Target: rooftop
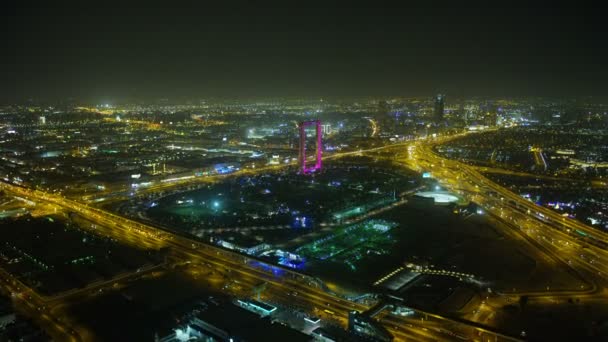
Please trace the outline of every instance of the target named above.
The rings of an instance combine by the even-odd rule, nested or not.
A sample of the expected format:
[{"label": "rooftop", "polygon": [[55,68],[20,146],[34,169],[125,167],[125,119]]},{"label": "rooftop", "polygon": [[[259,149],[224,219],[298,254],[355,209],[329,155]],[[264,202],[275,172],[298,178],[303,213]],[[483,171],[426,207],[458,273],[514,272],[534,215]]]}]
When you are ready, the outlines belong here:
[{"label": "rooftop", "polygon": [[206,310],[198,314],[197,318],[215,327],[225,331],[231,336],[238,340],[249,341],[288,341],[292,342],[305,341],[309,341],[313,338],[305,334],[279,323],[274,323],[266,318],[261,318],[257,315],[233,304],[229,303],[222,303],[218,305],[214,304],[210,304]]}]

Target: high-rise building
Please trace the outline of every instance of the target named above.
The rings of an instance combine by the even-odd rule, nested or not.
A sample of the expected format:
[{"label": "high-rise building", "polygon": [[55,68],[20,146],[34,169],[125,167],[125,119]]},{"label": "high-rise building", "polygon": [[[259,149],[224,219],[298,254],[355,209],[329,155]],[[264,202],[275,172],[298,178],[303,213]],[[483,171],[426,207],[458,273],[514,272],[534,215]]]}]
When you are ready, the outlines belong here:
[{"label": "high-rise building", "polygon": [[490,127],[494,127],[497,125],[498,119],[498,114],[496,110],[493,110],[486,113],[486,125]]},{"label": "high-rise building", "polygon": [[387,126],[387,120],[389,119],[390,107],[387,101],[382,100],[380,101],[379,101],[377,106],[375,115],[372,117],[374,121],[378,126],[385,127]]},{"label": "high-rise building", "polygon": [[[299,149],[299,161],[302,173],[305,174],[321,170],[322,162],[322,137],[323,133],[322,129],[322,125],[320,120],[314,120],[310,121],[299,122],[299,127],[300,138]],[[307,144],[306,127],[314,125],[316,133],[315,162],[314,166],[307,166],[306,146]]]},{"label": "high-rise building", "polygon": [[435,122],[439,122],[443,121],[444,114],[445,100],[445,96],[441,94],[435,95],[434,104],[433,117]]},{"label": "high-rise building", "polygon": [[389,105],[386,101],[382,100],[378,102],[378,105],[376,113],[376,121],[380,121],[384,120],[389,113],[390,109]]},{"label": "high-rise building", "polygon": [[322,127],[322,131],[323,135],[330,135],[332,131],[331,128],[331,124],[323,124]]}]

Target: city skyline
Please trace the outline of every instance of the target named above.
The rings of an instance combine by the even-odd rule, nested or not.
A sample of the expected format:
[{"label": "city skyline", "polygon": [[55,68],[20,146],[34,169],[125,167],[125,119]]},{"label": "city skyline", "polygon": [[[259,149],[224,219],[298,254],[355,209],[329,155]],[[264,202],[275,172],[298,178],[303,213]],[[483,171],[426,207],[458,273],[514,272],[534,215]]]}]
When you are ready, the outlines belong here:
[{"label": "city skyline", "polygon": [[418,5],[240,2],[223,3],[115,5],[104,2],[69,6],[21,4],[8,5],[0,16],[0,76],[0,341],[309,342],[608,341],[608,72],[608,45],[602,10],[594,6]]}]

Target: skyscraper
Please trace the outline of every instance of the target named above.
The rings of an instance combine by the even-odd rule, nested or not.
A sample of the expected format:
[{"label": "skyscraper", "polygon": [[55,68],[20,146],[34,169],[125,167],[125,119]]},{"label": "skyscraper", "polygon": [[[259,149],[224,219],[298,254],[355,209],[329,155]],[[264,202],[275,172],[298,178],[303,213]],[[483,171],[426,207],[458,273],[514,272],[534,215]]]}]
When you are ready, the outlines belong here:
[{"label": "skyscraper", "polygon": [[434,106],[433,115],[434,121],[438,123],[442,121],[443,120],[444,112],[444,105],[445,95],[441,94],[436,95],[436,96],[434,100]]},{"label": "skyscraper", "polygon": [[389,113],[390,109],[389,105],[386,100],[385,102],[384,100],[378,102],[378,105],[375,117],[376,122],[381,122],[385,121]]},{"label": "skyscraper", "polygon": [[[308,121],[300,122],[298,126],[300,135],[299,151],[299,161],[302,173],[306,174],[309,173],[321,170],[322,162],[322,137],[323,133],[321,121],[317,119],[317,120]],[[307,138],[306,133],[306,127],[313,126],[316,128],[316,140],[315,155],[316,157],[314,166],[307,166],[306,147]]]},{"label": "skyscraper", "polygon": [[486,117],[486,125],[490,127],[494,127],[497,125],[498,115],[496,110],[492,110],[492,111],[487,112]]}]

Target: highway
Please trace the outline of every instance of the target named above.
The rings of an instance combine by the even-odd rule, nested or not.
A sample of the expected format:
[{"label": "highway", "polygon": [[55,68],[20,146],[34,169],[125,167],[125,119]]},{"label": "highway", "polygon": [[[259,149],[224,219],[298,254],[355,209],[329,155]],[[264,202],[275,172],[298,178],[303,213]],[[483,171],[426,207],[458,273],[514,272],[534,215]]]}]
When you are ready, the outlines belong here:
[{"label": "highway", "polygon": [[[176,190],[181,191],[190,186],[196,186],[202,184],[211,184],[219,182],[227,178],[244,176],[276,171],[296,166],[298,162],[294,161],[293,162],[252,168],[244,168],[228,174],[217,174],[202,176],[191,175],[182,179],[177,179],[170,181],[157,181],[149,186],[133,189],[123,183],[110,185],[106,189],[87,195],[81,195],[69,197],[73,200],[93,205],[102,203],[106,204],[125,200],[133,196],[141,196],[147,194]],[[335,153],[323,156],[323,160],[328,160],[337,159],[350,156],[359,156],[368,153],[377,152],[391,148],[410,146],[411,142],[407,142],[385,145],[369,149]]]},{"label": "highway", "polygon": [[549,260],[551,264],[576,274],[582,281],[570,291],[557,291],[547,286],[546,291],[530,292],[520,290],[505,294],[505,298],[492,298],[493,302],[483,303],[477,313],[467,316],[467,319],[489,325],[493,317],[494,307],[499,307],[507,303],[501,301],[508,297],[512,301],[522,295],[531,296],[536,301],[544,301],[552,302],[566,298],[576,298],[608,304],[607,287],[608,289],[608,266],[607,234],[570,218],[566,218],[547,208],[541,207],[530,201],[491,181],[479,172],[481,168],[472,166],[453,160],[445,159],[435,153],[433,147],[455,138],[452,137],[443,137],[429,143],[416,142],[408,148],[408,156],[399,162],[407,167],[422,172],[431,172],[433,177],[445,188],[454,192],[481,206],[486,213],[503,221],[504,232],[522,243],[530,244]]},{"label": "highway", "polygon": [[[92,222],[96,222],[97,228],[91,228],[98,234],[108,235],[131,244],[136,244],[150,248],[170,247],[173,255],[177,258],[195,263],[202,263],[229,270],[245,277],[249,277],[272,284],[276,288],[283,289],[283,293],[297,292],[303,301],[314,307],[331,307],[337,316],[345,318],[350,310],[366,311],[368,307],[337,297],[322,290],[313,278],[287,270],[279,270],[280,276],[276,275],[277,271],[261,269],[257,262],[242,255],[200,243],[194,240],[149,226],[139,222],[133,221],[112,213],[56,195],[28,189],[2,182],[0,188],[10,193],[27,198],[36,202],[49,203],[69,212],[74,212]],[[458,325],[469,332],[471,339],[484,334],[491,335],[499,340],[516,340],[479,327],[468,327],[460,322],[429,313],[419,312],[419,316],[430,317],[430,319],[421,321],[389,315],[382,318],[381,322],[400,340],[451,340],[452,336],[446,334],[444,326]]]},{"label": "highway", "polygon": [[595,229],[575,220],[561,216],[550,209],[539,206],[532,202],[489,180],[473,167],[456,161],[441,158],[433,150],[433,144],[416,144],[411,151],[410,159],[407,164],[417,169],[432,170],[432,175],[446,187],[462,194],[470,200],[480,205],[495,215],[513,223],[539,243],[557,254],[563,259],[566,250],[572,250],[571,258],[565,261],[571,264],[575,260],[580,261],[580,254],[576,254],[583,246],[589,259],[583,262],[585,268],[592,271],[601,277],[605,277],[606,268],[602,266],[607,264],[608,260],[608,235],[604,232]]},{"label": "highway", "polygon": [[[281,302],[295,302],[293,297],[286,301],[283,294],[298,293],[297,302],[318,312],[320,308],[330,307],[343,324],[350,310],[367,311],[367,307],[334,296],[324,291],[309,277],[285,270],[285,275],[278,277],[272,271],[264,270],[252,265],[252,261],[241,255],[211,246],[201,244],[188,238],[170,233],[57,195],[23,188],[2,182],[1,187],[14,194],[39,203],[45,203],[57,206],[69,212],[74,212],[94,223],[90,228],[97,234],[111,236],[131,245],[147,248],[171,247],[172,253],[176,258],[194,263],[208,265],[213,268],[230,270],[232,279],[252,279],[272,284],[266,294],[269,300]],[[441,159],[432,150],[433,145],[462,135],[436,139],[430,143],[426,141],[409,142],[382,146],[370,149],[334,154],[324,158],[333,159],[353,155],[371,154],[390,149],[409,150],[408,159],[404,162],[408,167],[417,170],[432,170],[434,177],[439,179],[444,185],[451,185],[460,189],[468,182],[469,191],[474,194],[471,199],[490,210],[498,205],[496,196],[486,196],[493,192],[513,201],[518,205],[528,208],[531,203],[492,183],[471,167],[457,162]],[[485,334],[495,339],[508,340],[512,339],[481,328],[469,326],[431,313],[418,312],[417,317],[426,317],[431,319],[424,320],[382,314],[381,321],[399,340],[453,340],[453,327],[458,326],[460,331],[466,331],[468,338],[476,339]],[[160,184],[145,191],[155,191],[202,182],[213,182],[226,177],[277,170],[290,165],[286,164],[257,169],[242,170],[230,175],[190,179],[173,183]],[[510,214],[511,219],[530,223],[530,227],[536,227],[538,223],[536,219],[531,219],[529,212],[515,212]],[[94,290],[87,289],[73,294],[76,296]],[[479,186],[491,189],[486,192],[479,190]],[[548,242],[541,238],[539,242],[546,246]],[[503,198],[500,203],[503,211],[505,206]],[[581,263],[580,258],[574,258],[577,265]],[[43,299],[37,299],[36,303],[45,303]],[[54,303],[60,305],[61,301],[55,299]],[[564,240],[550,243],[546,247]],[[61,327],[54,330],[67,330]],[[497,215],[505,216],[504,212]],[[589,263],[583,263],[586,268]],[[586,231],[592,228],[585,227]]]},{"label": "highway", "polygon": [[39,295],[10,274],[0,268],[0,292],[11,297],[15,310],[27,317],[31,318],[55,340],[75,342],[83,341],[82,337],[72,326],[68,324],[59,317],[52,315],[44,300]]},{"label": "highway", "polygon": [[515,210],[522,210],[531,211],[527,214],[535,215],[554,227],[572,235],[578,230],[586,234],[590,240],[595,242],[605,249],[608,247],[608,233],[599,230],[573,219],[562,216],[551,209],[539,206],[532,202],[493,182],[481,174],[479,170],[483,171],[483,168],[475,167],[457,161],[440,158],[433,150],[433,144],[425,144],[427,145],[416,144],[416,153],[418,160],[417,167],[431,167],[437,169],[442,176],[440,180],[450,183],[454,185],[458,184],[458,177],[462,177],[463,182],[467,182],[481,189],[479,193],[483,193],[489,196],[502,197],[506,203],[508,205]]}]

